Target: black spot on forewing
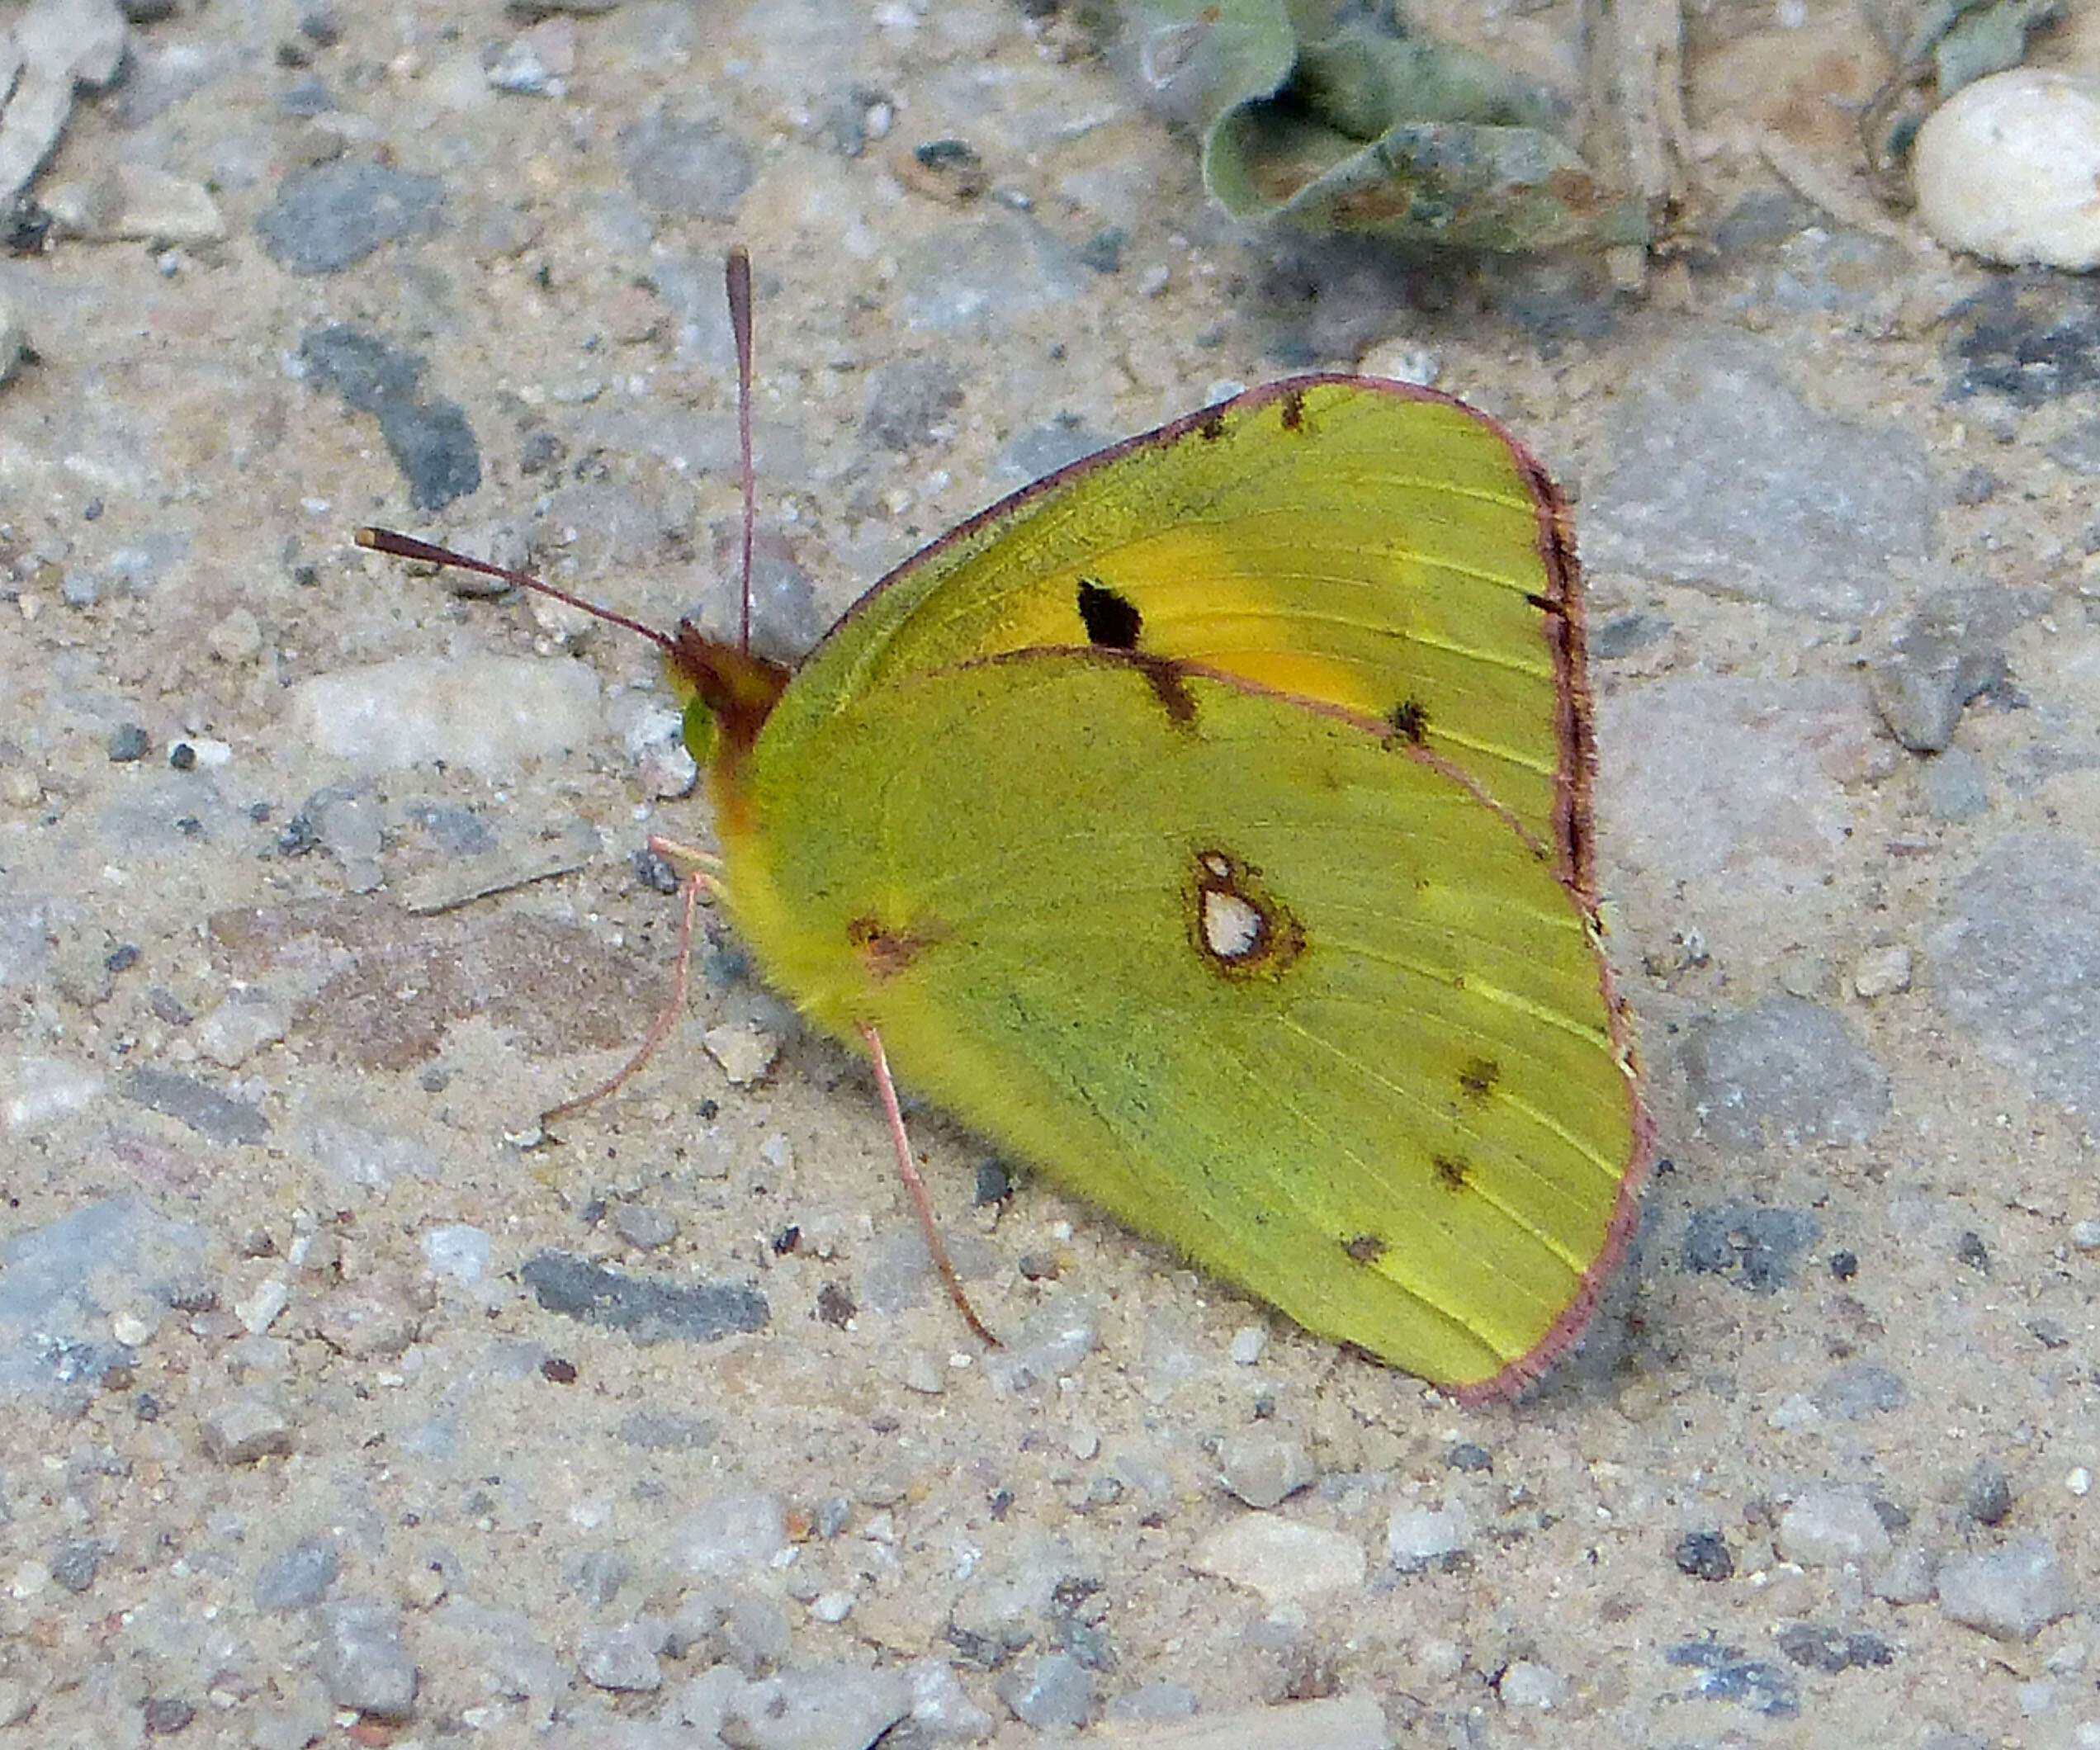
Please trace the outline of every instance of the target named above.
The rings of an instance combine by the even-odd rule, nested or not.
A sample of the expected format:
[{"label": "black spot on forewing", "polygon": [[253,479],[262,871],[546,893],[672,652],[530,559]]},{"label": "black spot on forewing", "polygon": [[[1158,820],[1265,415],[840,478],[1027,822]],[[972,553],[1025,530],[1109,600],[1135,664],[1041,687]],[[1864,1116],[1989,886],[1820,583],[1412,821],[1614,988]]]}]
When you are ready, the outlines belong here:
[{"label": "black spot on forewing", "polygon": [[1374,1234],[1361,1233],[1344,1241],[1343,1249],[1346,1256],[1352,1261],[1362,1265],[1374,1265],[1388,1249],[1388,1242]]},{"label": "black spot on forewing", "polygon": [[1461,1157],[1440,1155],[1432,1156],[1431,1164],[1437,1183],[1445,1189],[1454,1191],[1464,1190],[1468,1185],[1469,1174],[1469,1163]]},{"label": "black spot on forewing", "polygon": [[1077,589],[1076,607],[1090,643],[1095,647],[1135,651],[1142,630],[1142,615],[1135,603],[1128,597],[1092,579],[1082,578]]},{"label": "black spot on forewing", "polygon": [[1287,432],[1296,433],[1303,428],[1304,398],[1303,390],[1294,389],[1284,395],[1279,402],[1283,427]]}]

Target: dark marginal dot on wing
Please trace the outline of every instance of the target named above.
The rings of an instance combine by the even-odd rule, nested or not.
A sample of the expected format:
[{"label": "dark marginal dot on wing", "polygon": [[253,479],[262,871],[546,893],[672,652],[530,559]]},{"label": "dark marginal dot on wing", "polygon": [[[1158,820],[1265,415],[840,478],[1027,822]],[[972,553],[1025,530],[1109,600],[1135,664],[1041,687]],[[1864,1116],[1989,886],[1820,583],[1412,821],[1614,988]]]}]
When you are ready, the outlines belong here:
[{"label": "dark marginal dot on wing", "polygon": [[1418,699],[1410,697],[1394,707],[1388,714],[1387,721],[1399,736],[1411,744],[1421,745],[1426,738],[1428,726],[1428,712],[1426,706]]},{"label": "dark marginal dot on wing", "polygon": [[1283,397],[1279,404],[1283,427],[1287,432],[1297,433],[1303,428],[1304,398],[1302,390],[1292,390]]},{"label": "dark marginal dot on wing", "polygon": [[870,977],[878,980],[892,977],[907,970],[929,945],[944,932],[939,925],[892,931],[884,927],[876,917],[864,915],[849,920],[845,932],[849,944],[858,951],[863,966]]},{"label": "dark marginal dot on wing", "polygon": [[1445,1189],[1455,1191],[1465,1189],[1469,1181],[1469,1165],[1464,1158],[1449,1156],[1434,1156],[1431,1161],[1438,1183]]},{"label": "dark marginal dot on wing", "polygon": [[1491,1095],[1499,1081],[1501,1071],[1498,1061],[1482,1057],[1477,1057],[1469,1060],[1461,1069],[1459,1078],[1460,1090],[1469,1099],[1477,1102],[1485,1101]]},{"label": "dark marginal dot on wing", "polygon": [[1086,578],[1079,582],[1076,599],[1077,609],[1090,643],[1096,648],[1136,650],[1142,629],[1142,615],[1130,598]]},{"label": "dark marginal dot on wing", "polygon": [[1527,593],[1525,598],[1528,603],[1544,614],[1559,612],[1559,604],[1549,598],[1533,593]]},{"label": "dark marginal dot on wing", "polygon": [[1343,1249],[1346,1256],[1353,1261],[1361,1265],[1374,1265],[1383,1256],[1388,1248],[1386,1242],[1376,1235],[1364,1233],[1350,1237],[1344,1242]]},{"label": "dark marginal dot on wing", "polygon": [[1223,407],[1218,406],[1206,409],[1195,428],[1199,436],[1208,442],[1215,442],[1226,435],[1227,427]]}]

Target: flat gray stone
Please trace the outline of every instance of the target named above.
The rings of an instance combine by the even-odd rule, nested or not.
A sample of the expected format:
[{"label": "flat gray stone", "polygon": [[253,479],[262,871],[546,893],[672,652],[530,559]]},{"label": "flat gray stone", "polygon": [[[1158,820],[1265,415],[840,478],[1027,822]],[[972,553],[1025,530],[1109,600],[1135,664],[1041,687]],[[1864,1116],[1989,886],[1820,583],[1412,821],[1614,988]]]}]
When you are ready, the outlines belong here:
[{"label": "flat gray stone", "polygon": [[2079,837],[2041,827],[2008,835],[1990,846],[1961,881],[1944,923],[1930,936],[1922,983],[1957,1029],[1993,1058],[2011,1067],[2043,1096],[2090,1111],[2100,1107],[2100,859]]},{"label": "flat gray stone", "polygon": [[1873,1137],[1889,1114],[1889,1077],[1835,1011],[1801,998],[1782,995],[1766,998],[1747,1010],[1696,1023],[1687,1029],[1682,1055],[1689,1089],[1705,1134],[1727,1147],[1744,1152],[1776,1146],[1859,1146]]},{"label": "flat gray stone", "polygon": [[1771,344],[1726,328],[1696,329],[1639,376],[1639,386],[1616,404],[1606,423],[1610,469],[1584,505],[1583,553],[1592,566],[1658,578],[1824,618],[1848,620],[1875,612],[1888,598],[1890,559],[1922,561],[1929,555],[1937,501],[1921,441],[1900,427],[1860,425],[1816,414],[1790,387],[1783,355]]}]

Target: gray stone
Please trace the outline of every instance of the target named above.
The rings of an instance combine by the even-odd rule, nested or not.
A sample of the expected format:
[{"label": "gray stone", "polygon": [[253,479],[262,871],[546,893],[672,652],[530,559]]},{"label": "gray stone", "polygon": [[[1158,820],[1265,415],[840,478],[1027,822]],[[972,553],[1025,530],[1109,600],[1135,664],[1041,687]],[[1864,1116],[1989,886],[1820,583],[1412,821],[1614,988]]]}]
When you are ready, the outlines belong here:
[{"label": "gray stone", "polygon": [[754,162],[748,149],[715,121],[659,111],[622,130],[615,149],[617,162],[636,196],[661,215],[684,220],[733,220],[754,177]]},{"label": "gray stone", "polygon": [[281,185],[275,201],[256,218],[255,229],[267,253],[290,272],[301,274],[333,273],[346,269],[391,240],[426,234],[436,227],[445,198],[443,184],[438,177],[362,160],[341,158],[293,171]]},{"label": "gray stone", "polygon": [[295,1444],[293,1426],[281,1408],[257,1393],[241,1393],[210,1407],[199,1417],[199,1431],[206,1451],[218,1462],[230,1466],[253,1464],[267,1457],[290,1454]]},{"label": "gray stone", "polygon": [[319,1603],[340,1573],[341,1556],[334,1540],[324,1537],[312,1537],[298,1541],[264,1562],[258,1571],[250,1594],[256,1610],[270,1612],[308,1608]]},{"label": "gray stone", "polygon": [[661,1640],[661,1629],[630,1622],[613,1629],[584,1634],[579,1649],[579,1669],[586,1681],[599,1689],[623,1693],[653,1692],[661,1687],[663,1678],[654,1643]]},{"label": "gray stone", "polygon": [[1870,696],[1887,727],[1902,745],[1913,752],[1936,753],[1946,750],[1963,708],[1979,694],[2003,682],[2008,671],[2002,641],[2021,622],[2039,608],[2037,601],[2012,592],[1974,589],[1942,592],[1919,607],[1887,649],[1870,661],[1867,669]]},{"label": "gray stone", "polygon": [[2036,1536],[2014,1538],[1996,1551],[1952,1555],[1940,1567],[1937,1579],[1941,1610],[1950,1619],[2006,1643],[2025,1643],[2047,1625],[2069,1613],[2076,1606],[2070,1580],[2052,1548]]},{"label": "gray stone", "polygon": [[962,404],[962,376],[952,363],[941,359],[907,359],[880,367],[869,378],[861,428],[862,439],[874,446],[902,454],[933,442],[939,426]]},{"label": "gray stone", "polygon": [[1904,1408],[1908,1400],[1908,1388],[1900,1376],[1887,1368],[1866,1360],[1852,1361],[1832,1373],[1817,1388],[1812,1401],[1824,1412],[1850,1420]]},{"label": "gray stone", "polygon": [[1093,1674],[1069,1653],[1052,1653],[1024,1658],[994,1684],[996,1691],[1018,1721],[1039,1730],[1076,1729],[1085,1724],[1095,1697]]},{"label": "gray stone", "polygon": [[1316,1473],[1312,1459],[1301,1442],[1258,1429],[1227,1440],[1219,1450],[1220,1473],[1226,1487],[1247,1505],[1263,1509],[1273,1507],[1313,1482]]},{"label": "gray stone", "polygon": [[1891,1540],[1873,1502],[1860,1489],[1837,1485],[1817,1485],[1803,1490],[1785,1510],[1777,1529],[1776,1544],[1781,1557],[1806,1567],[1822,1567],[1880,1558],[1889,1554]]},{"label": "gray stone", "polygon": [[613,1227],[622,1241],[641,1251],[651,1251],[661,1248],[675,1238],[678,1231],[675,1221],[651,1205],[623,1203],[618,1205],[613,1214]]},{"label": "gray stone", "polygon": [[417,1667],[402,1644],[403,1622],[399,1612],[375,1602],[349,1601],[319,1607],[315,1614],[320,1639],[315,1669],[334,1705],[386,1723],[404,1723],[413,1716],[418,1683]]},{"label": "gray stone", "polygon": [[1734,1199],[1693,1210],[1687,1223],[1682,1252],[1684,1266],[1690,1273],[1725,1275],[1755,1293],[1772,1294],[1792,1281],[1801,1254],[1817,1240],[1820,1229],[1815,1218],[1802,1211],[1756,1206]]},{"label": "gray stone", "polygon": [[679,1568],[695,1575],[728,1577],[764,1571],[788,1543],[785,1506],[778,1497],[754,1491],[718,1495],[702,1505],[670,1529],[664,1545],[665,1555]]},{"label": "gray stone", "polygon": [[99,1545],[91,1540],[77,1540],[61,1544],[54,1551],[48,1566],[53,1580],[68,1591],[78,1594],[92,1588],[97,1574],[102,1553]]},{"label": "gray stone", "polygon": [[267,1139],[272,1129],[266,1116],[254,1106],[234,1100],[192,1077],[149,1067],[133,1071],[120,1085],[126,1099],[175,1119],[210,1140],[222,1144],[260,1144]]},{"label": "gray stone", "polygon": [[1660,578],[1831,619],[1862,617],[1884,603],[1893,560],[1923,560],[1930,552],[1937,500],[1921,440],[1901,427],[1856,425],[1816,414],[1789,386],[1778,348],[1729,329],[1700,329],[1640,374],[1638,388],[1618,399],[1606,419],[1610,471],[1585,501],[1584,555],[1591,566]]},{"label": "gray stone", "polygon": [[1974,818],[1989,808],[1989,797],[1983,764],[1965,748],[1952,747],[1918,767],[1918,792],[1926,808],[1937,820],[1952,824]]},{"label": "gray stone", "polygon": [[1923,982],[1951,1022],[1995,1059],[2013,1069],[2043,1095],[2088,1112],[2100,1107],[2100,861],[2077,836],[2050,828],[2009,834],[1987,849],[1963,880],[1945,923],[1930,936]]},{"label": "gray stone", "polygon": [[463,409],[449,400],[424,399],[417,388],[426,366],[420,356],[394,346],[381,336],[350,324],[334,324],[310,332],[302,338],[299,356],[317,381],[336,390],[352,409],[377,415],[382,438],[409,487],[411,499],[419,510],[435,510],[478,489],[483,475],[477,439]]},{"label": "gray stone", "polygon": [[107,1335],[112,1314],[164,1307],[193,1297],[204,1262],[206,1237],[194,1224],[167,1219],[142,1199],[125,1197],[88,1203],[54,1221],[17,1232],[0,1244],[0,1398],[82,1393],[94,1387],[111,1368],[129,1360],[130,1351]]},{"label": "gray stone", "polygon": [[2013,1498],[2009,1480],[2003,1468],[1988,1459],[1979,1462],[1964,1483],[1962,1502],[1964,1513],[1978,1523],[1988,1525],[2000,1525],[2011,1513]]},{"label": "gray stone", "polygon": [[1915,1544],[1897,1549],[1874,1570],[1871,1584],[1874,1596],[1894,1605],[1915,1605],[1929,1601],[1935,1595],[1939,1562],[1937,1554]]},{"label": "gray stone", "polygon": [[986,1360],[986,1374],[996,1389],[1007,1393],[1029,1390],[1070,1374],[1093,1351],[1098,1340],[1099,1308],[1082,1297],[1065,1295],[1048,1303],[1030,1315],[1007,1346],[992,1353]]},{"label": "gray stone", "polygon": [[1404,1573],[1446,1563],[1469,1549],[1473,1530],[1471,1516],[1463,1504],[1456,1502],[1436,1507],[1415,1506],[1396,1508],[1388,1519],[1387,1543],[1389,1560]]},{"label": "gray stone", "polygon": [[1364,1549],[1355,1538],[1338,1530],[1277,1516],[1255,1514],[1227,1521],[1199,1540],[1186,1558],[1191,1568],[1258,1592],[1273,1607],[1293,1605],[1319,1594],[1360,1587],[1368,1567]]},{"label": "gray stone", "polygon": [[1834,1011],[1801,998],[1785,995],[1767,997],[1746,1010],[1696,1023],[1688,1029],[1683,1054],[1689,1088],[1706,1135],[1724,1146],[1745,1152],[1771,1146],[1860,1146],[1877,1133],[1889,1110],[1889,1078]]},{"label": "gray stone", "polygon": [[565,1251],[543,1251],[526,1261],[518,1275],[545,1309],[627,1331],[642,1344],[670,1340],[716,1341],[731,1333],[761,1329],[769,1319],[769,1308],[764,1296],[749,1284],[719,1283],[675,1284],[612,1270]]},{"label": "gray stone", "polygon": [[866,1750],[910,1711],[912,1688],[902,1672],[838,1663],[801,1668],[749,1686],[730,1700],[718,1735],[734,1750]]}]

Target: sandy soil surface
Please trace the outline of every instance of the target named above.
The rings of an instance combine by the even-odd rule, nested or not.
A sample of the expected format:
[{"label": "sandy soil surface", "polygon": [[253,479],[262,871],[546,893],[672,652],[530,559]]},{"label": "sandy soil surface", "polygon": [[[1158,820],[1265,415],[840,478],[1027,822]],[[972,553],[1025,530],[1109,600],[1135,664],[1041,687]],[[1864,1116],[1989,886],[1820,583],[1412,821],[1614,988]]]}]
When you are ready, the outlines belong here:
[{"label": "sandy soil surface", "polygon": [[[1446,265],[1243,239],[1206,210],[1190,146],[1071,22],[999,4],[627,4],[527,25],[491,4],[300,11],[258,0],[139,24],[116,87],[83,100],[38,192],[89,233],[0,260],[0,299],[34,351],[0,394],[0,1744],[448,1743],[840,1747],[1083,1739],[1243,1745],[2078,1745],[2100,1742],[2092,1507],[2100,1207],[2086,1117],[2100,1095],[2100,636],[2093,620],[2100,300],[2077,279],[1999,275],[1940,253],[1855,176],[1850,117],[1882,63],[1847,8],[1721,9],[1700,21],[1691,106],[1705,243],[1629,300],[1584,263]],[[707,842],[648,647],[527,600],[474,598],[348,544],[382,521],[523,562],[652,625],[732,609],[737,452],[720,260],[740,239],[758,262],[760,632],[800,650],[890,564],[1048,466],[1288,369],[1428,376],[1511,423],[1568,484],[1589,561],[1601,735],[1601,859],[1617,962],[1640,1017],[1663,1151],[1639,1253],[1594,1350],[1531,1402],[1477,1411],[1311,1339],[1024,1175],[1000,1198],[981,1145],[930,1111],[913,1118],[937,1201],[1005,1355],[977,1351],[927,1273],[866,1074],[768,996],[717,933],[674,1037],[624,1094],[537,1147],[533,1114],[616,1066],[663,995],[677,907],[631,859],[651,831]],[[1553,72],[1573,28],[1565,8],[1488,20],[1482,40]],[[1776,173],[1842,192],[1851,229]]]}]

